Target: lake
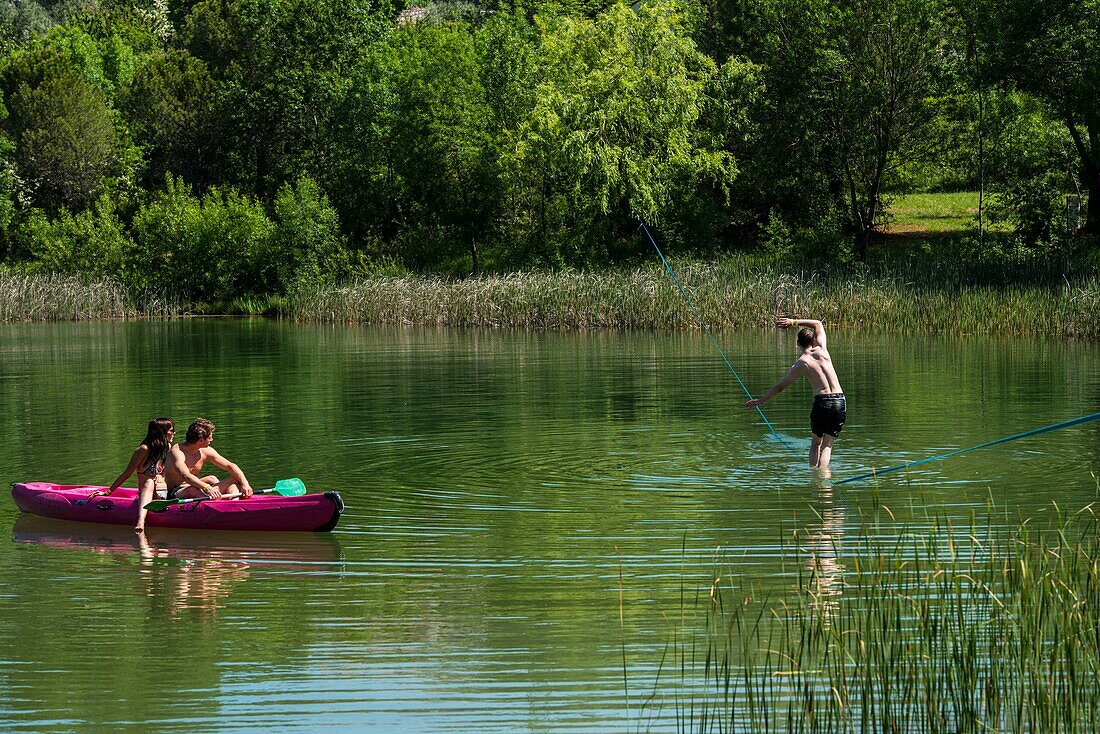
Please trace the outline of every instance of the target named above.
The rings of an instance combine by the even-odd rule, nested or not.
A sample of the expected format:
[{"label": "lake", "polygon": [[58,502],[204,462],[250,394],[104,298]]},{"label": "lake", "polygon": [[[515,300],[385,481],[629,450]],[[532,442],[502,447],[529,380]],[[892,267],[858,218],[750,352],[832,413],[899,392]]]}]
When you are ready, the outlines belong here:
[{"label": "lake", "polygon": [[[850,563],[843,550],[867,532],[899,538],[937,514],[964,525],[992,501],[1008,514],[1079,508],[1098,497],[1100,424],[1094,423],[932,462],[867,483],[839,485],[843,477],[982,443],[1100,410],[1100,346],[1094,343],[1013,339],[1000,336],[934,337],[831,331],[829,344],[848,398],[848,422],[834,452],[832,481],[815,478],[805,465],[810,389],[803,380],[763,407],[780,440],[744,404],[745,395],[706,336],[699,333],[554,333],[303,325],[272,320],[189,319],[154,323],[0,324],[0,474],[5,481],[109,484],[125,466],[150,417],[169,414],[180,432],[198,415],[217,424],[214,447],[241,465],[256,489],[296,475],[313,491],[339,491],[348,508],[333,534],[209,534],[151,529],[141,542],[126,528],[63,525],[21,517],[9,497],[0,501],[0,523],[11,539],[0,544],[0,730],[11,732],[228,732],[245,731],[590,732],[676,731],[676,714],[656,676],[671,635],[692,615],[718,572],[782,595],[794,588],[799,569],[787,539],[798,530],[810,545],[833,548],[837,589]],[[716,337],[751,390],[760,395],[783,375],[797,354],[789,331],[718,333]],[[884,505],[897,522],[872,529],[866,518]]]}]

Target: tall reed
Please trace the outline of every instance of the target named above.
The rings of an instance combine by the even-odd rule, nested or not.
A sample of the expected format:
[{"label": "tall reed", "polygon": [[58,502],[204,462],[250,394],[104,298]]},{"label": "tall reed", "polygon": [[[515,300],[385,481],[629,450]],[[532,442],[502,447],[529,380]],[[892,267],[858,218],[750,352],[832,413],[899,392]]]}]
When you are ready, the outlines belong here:
[{"label": "tall reed", "polygon": [[657,680],[654,696],[669,692],[680,700],[678,730],[708,732],[1095,732],[1100,716],[1100,540],[1091,505],[1068,519],[1056,510],[1045,524],[1032,519],[974,521],[960,529],[943,517],[888,544],[869,532],[842,554],[819,543],[808,549],[797,540],[799,569],[793,594],[776,596],[738,583],[716,582],[706,597],[702,644],[677,643],[681,665],[693,669],[697,683],[689,686],[683,680]]},{"label": "tall reed", "polygon": [[134,309],[127,305],[124,292],[117,282],[107,278],[88,280],[75,276],[55,274],[19,274],[0,270],[0,321],[69,321],[124,318],[134,314]]},{"label": "tall reed", "polygon": [[[1052,272],[1013,273],[992,268],[984,272],[955,267],[914,264],[897,267],[794,271],[731,258],[718,263],[674,262],[677,274],[711,328],[738,328],[768,325],[776,315],[813,315],[835,326],[931,332],[971,333],[994,326],[1001,333],[1100,337],[1100,275],[1086,270],[1070,276]],[[298,291],[287,300],[290,315],[304,321],[564,329],[625,328],[699,328],[693,314],[684,304],[678,291],[659,265],[625,270],[540,272],[491,275],[455,280],[412,275],[364,280],[341,286],[318,286]]]},{"label": "tall reed", "polygon": [[131,318],[136,317],[167,317],[179,314],[183,308],[175,300],[156,293],[133,294],[113,278],[105,277],[95,278],[53,273],[21,273],[0,268],[0,322],[23,321],[74,321]]}]

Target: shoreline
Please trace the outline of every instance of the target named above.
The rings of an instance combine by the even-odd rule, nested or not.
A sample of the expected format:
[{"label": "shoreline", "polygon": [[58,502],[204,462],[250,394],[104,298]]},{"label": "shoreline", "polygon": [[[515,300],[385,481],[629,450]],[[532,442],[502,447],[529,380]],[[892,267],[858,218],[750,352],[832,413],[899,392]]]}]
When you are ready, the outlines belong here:
[{"label": "shoreline", "polygon": [[[301,286],[286,297],[239,299],[228,304],[172,306],[169,299],[130,296],[116,281],[47,274],[20,275],[0,273],[0,322],[114,320],[220,316],[273,316],[302,322],[564,330],[617,329],[698,330],[701,325],[661,266],[649,266],[591,271],[536,271],[455,279],[415,275],[381,277],[338,285]],[[1056,268],[1010,271],[991,268],[982,273],[986,282],[972,282],[972,273],[963,268],[932,267],[797,269],[730,261],[675,263],[678,276],[710,329],[767,327],[776,316],[812,314],[836,328],[858,328],[926,333],[972,333],[993,329],[1003,333],[1081,338],[1100,337],[1100,277],[1093,268],[1059,275]]]}]

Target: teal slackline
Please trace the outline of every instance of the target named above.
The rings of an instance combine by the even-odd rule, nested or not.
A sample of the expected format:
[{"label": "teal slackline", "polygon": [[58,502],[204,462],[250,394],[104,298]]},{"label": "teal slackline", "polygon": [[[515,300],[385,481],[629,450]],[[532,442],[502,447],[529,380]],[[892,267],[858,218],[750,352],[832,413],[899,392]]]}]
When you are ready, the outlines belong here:
[{"label": "teal slackline", "polygon": [[1081,424],[1100,419],[1100,411],[1082,417],[1050,425],[970,447],[939,455],[882,469],[869,472],[842,480],[837,484],[845,484],[883,475],[888,473],[955,456],[967,452],[990,447],[1033,436]]},{"label": "teal slackline", "polygon": [[[690,308],[709,339],[749,399],[754,398],[724,352],[702,317],[701,313],[694,303],[661,250],[644,222],[640,222],[640,226],[646,234],[671,278],[677,287],[682,297]],[[789,448],[793,449],[778,433],[762,411],[760,407],[756,405],[756,410],[773,435],[782,443]]]}]

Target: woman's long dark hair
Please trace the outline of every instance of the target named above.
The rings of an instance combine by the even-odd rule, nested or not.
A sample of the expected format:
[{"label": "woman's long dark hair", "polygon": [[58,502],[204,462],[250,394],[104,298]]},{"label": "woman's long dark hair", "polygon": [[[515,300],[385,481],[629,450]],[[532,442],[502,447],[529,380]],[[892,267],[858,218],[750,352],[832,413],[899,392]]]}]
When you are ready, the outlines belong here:
[{"label": "woman's long dark hair", "polygon": [[168,417],[158,417],[149,422],[147,434],[142,443],[148,447],[147,465],[166,461],[170,447],[168,432],[174,429],[174,422]]}]

